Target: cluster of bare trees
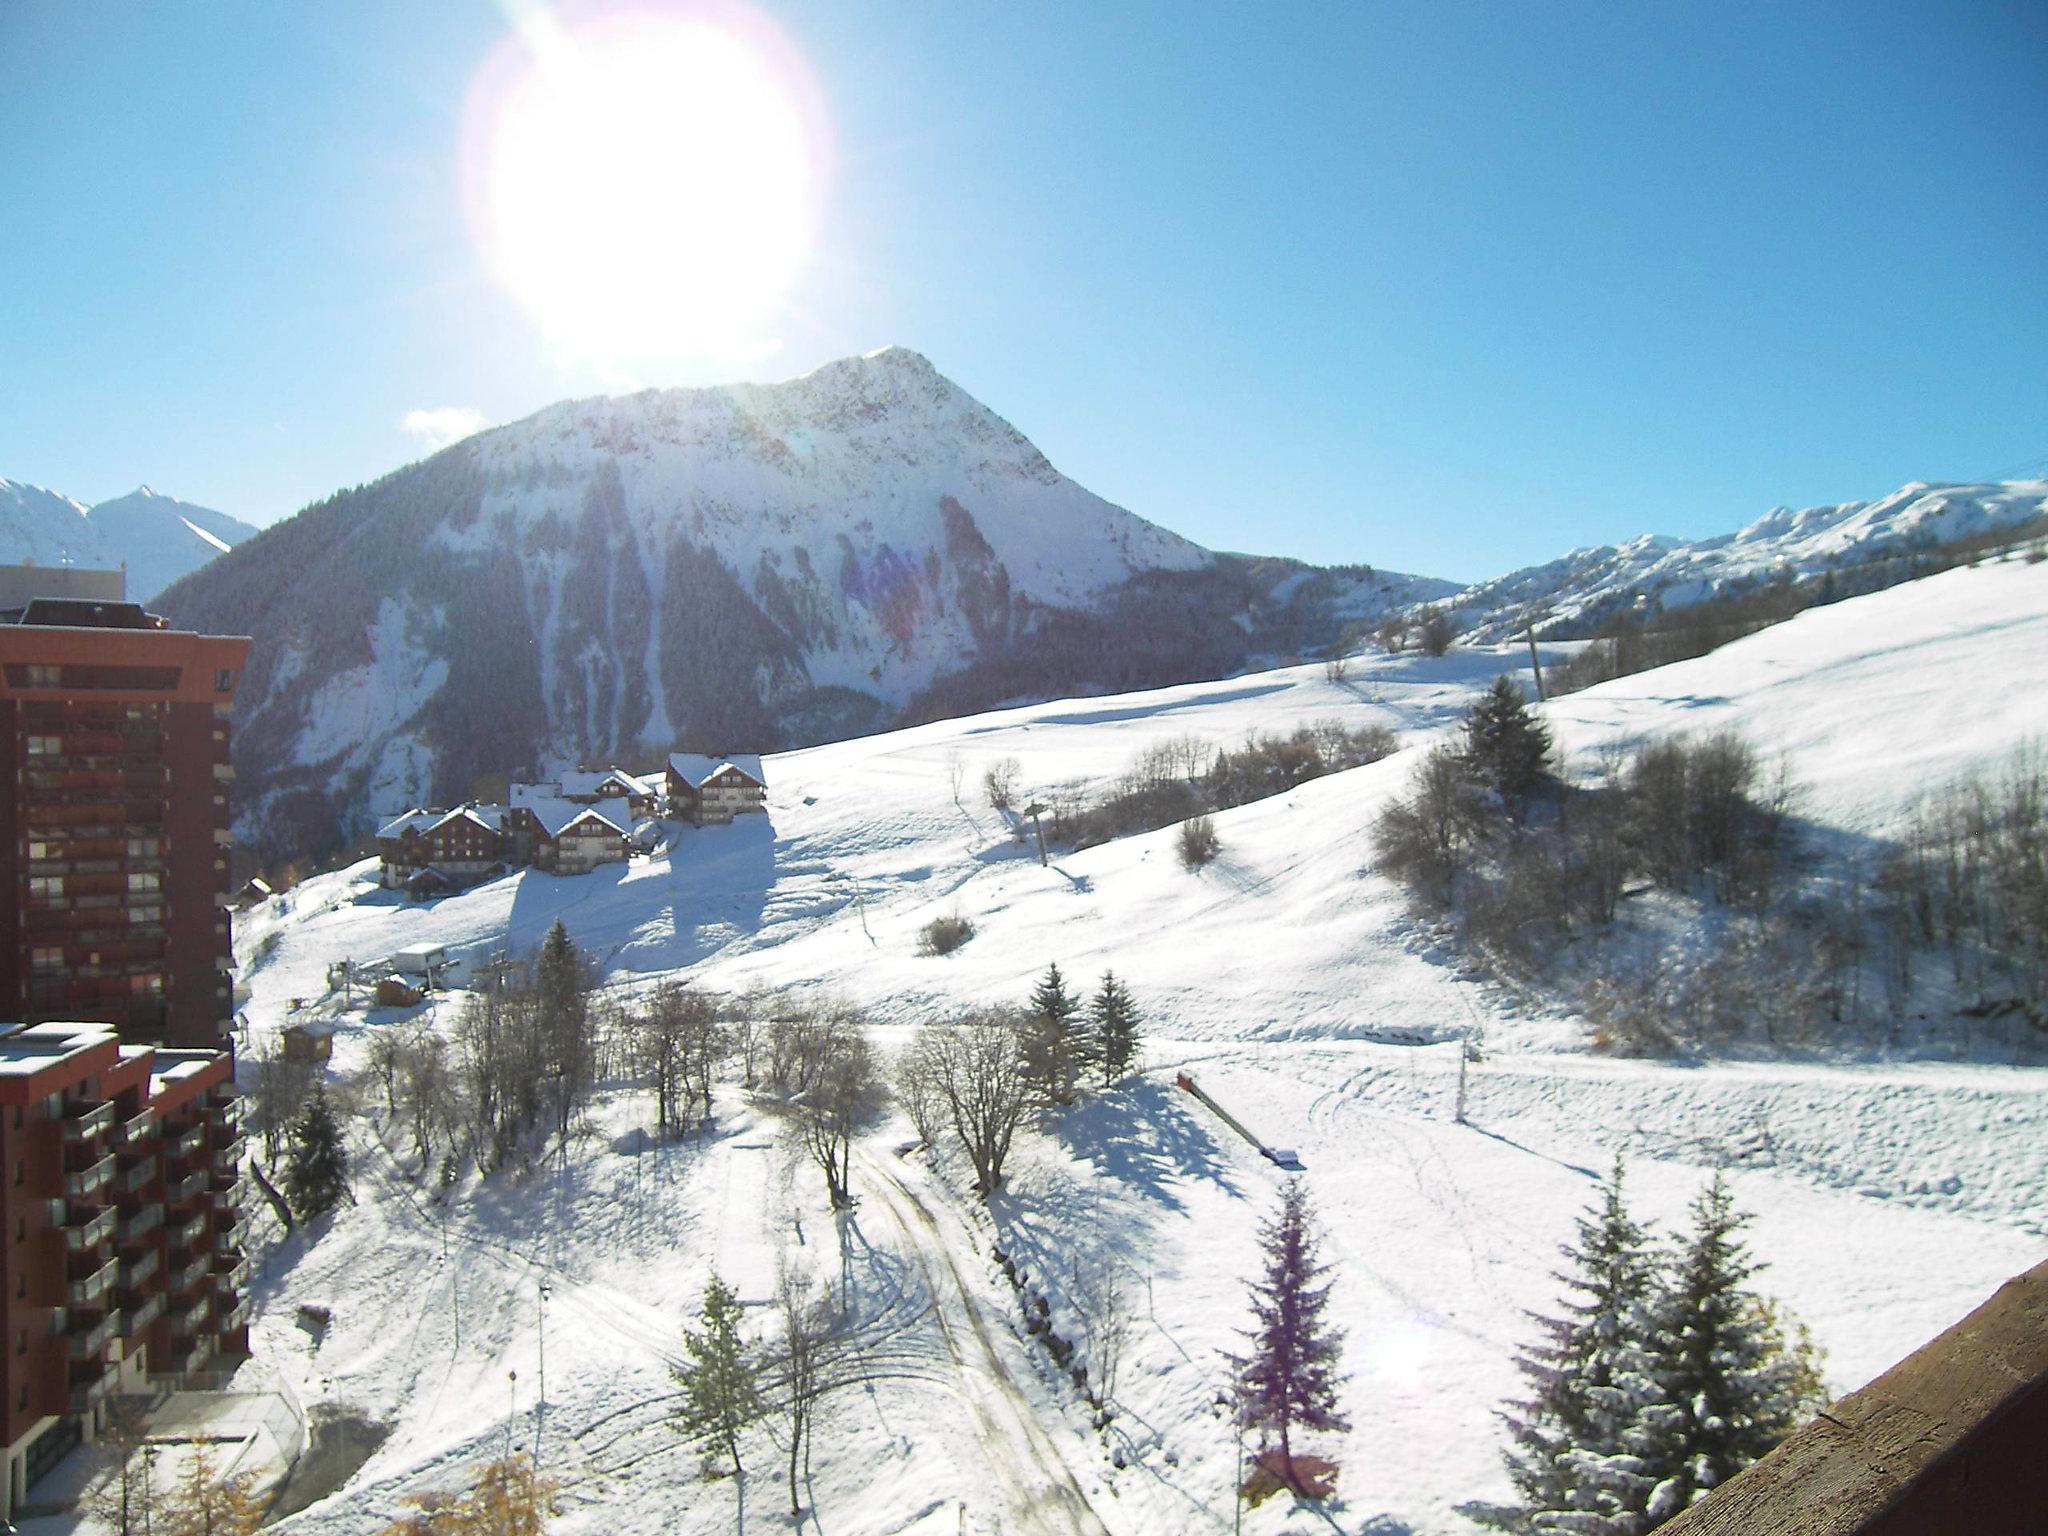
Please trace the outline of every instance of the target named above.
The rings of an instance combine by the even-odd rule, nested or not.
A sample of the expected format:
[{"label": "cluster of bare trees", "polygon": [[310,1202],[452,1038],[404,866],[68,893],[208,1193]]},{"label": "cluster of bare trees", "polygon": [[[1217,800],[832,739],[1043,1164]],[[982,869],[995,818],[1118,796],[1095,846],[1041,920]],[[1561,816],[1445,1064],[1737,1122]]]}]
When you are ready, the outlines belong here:
[{"label": "cluster of bare trees", "polygon": [[924,1026],[897,1062],[893,1085],[897,1099],[925,1144],[934,1144],[950,1130],[974,1167],[976,1191],[986,1198],[1000,1184],[1013,1139],[1034,1101],[1026,1068],[1022,1015],[1010,1010],[975,1010],[950,1021]]},{"label": "cluster of bare trees", "polygon": [[1398,654],[1412,647],[1431,657],[1444,656],[1456,639],[1456,625],[1450,614],[1441,607],[1431,606],[1418,611],[1404,611],[1387,614],[1374,629],[1374,639],[1390,654]]},{"label": "cluster of bare trees", "polygon": [[834,1210],[851,1207],[849,1174],[852,1139],[881,1110],[887,1097],[863,1017],[843,1003],[825,1001],[777,1009],[783,1015],[764,1026],[764,1065],[767,1085],[774,1091],[793,1140],[823,1173]]},{"label": "cluster of bare trees", "polygon": [[1379,760],[1399,748],[1395,733],[1379,724],[1355,728],[1334,717],[1310,722],[1288,733],[1252,733],[1236,746],[1215,747],[1189,734],[1150,746],[1100,796],[1091,798],[1074,789],[1058,789],[1048,795],[1052,813],[1046,829],[1051,838],[1078,848],[1171,825],[1283,793],[1312,779]]}]

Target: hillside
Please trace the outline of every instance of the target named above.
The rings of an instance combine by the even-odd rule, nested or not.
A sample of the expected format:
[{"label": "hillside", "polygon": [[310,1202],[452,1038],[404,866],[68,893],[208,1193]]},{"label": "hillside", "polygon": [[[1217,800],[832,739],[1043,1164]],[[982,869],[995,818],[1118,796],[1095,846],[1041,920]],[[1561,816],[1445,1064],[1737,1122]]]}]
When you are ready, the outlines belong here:
[{"label": "hillside", "polygon": [[0,479],[0,562],[69,563],[84,567],[127,568],[127,593],[132,599],[148,603],[170,585],[258,532],[254,527],[219,512],[161,495],[144,486],[127,495],[89,507],[43,488]]},{"label": "hillside", "polygon": [[164,608],[179,624],[253,634],[258,643],[238,699],[238,834],[263,856],[329,849],[394,805],[462,796],[480,776],[691,747],[717,751],[820,741],[1000,701],[1224,675],[1258,656],[1325,642],[1339,613],[1368,615],[1448,591],[1444,582],[1216,556],[1068,481],[1017,431],[914,353],[892,347],[779,384],[662,391],[561,404],[302,512],[166,594]]},{"label": "hillside", "polygon": [[[627,991],[680,971],[698,985],[834,990],[901,1027],[970,1001],[1019,998],[1049,959],[1083,984],[1113,965],[1147,1009],[1148,1072],[1028,1132],[991,1214],[973,1211],[953,1156],[904,1155],[905,1124],[881,1124],[858,1147],[844,1271],[814,1168],[784,1152],[769,1107],[729,1088],[714,1132],[666,1146],[643,1139],[650,1100],[620,1084],[602,1094],[589,1133],[529,1180],[461,1178],[444,1208],[411,1181],[398,1130],[358,1130],[358,1202],[309,1247],[285,1242],[265,1260],[256,1337],[270,1364],[316,1403],[349,1407],[398,1430],[344,1491],[281,1524],[286,1533],[368,1533],[404,1493],[448,1484],[478,1458],[535,1436],[566,1489],[565,1533],[731,1530],[733,1481],[706,1481],[665,1422],[677,1333],[712,1268],[762,1302],[781,1263],[839,1276],[889,1343],[883,1377],[832,1401],[807,1496],[834,1531],[1231,1530],[1232,1438],[1213,1405],[1279,1175],[1170,1085],[1186,1069],[1266,1138],[1299,1150],[1328,1246],[1345,1346],[1342,1527],[1471,1536],[1461,1505],[1505,1492],[1493,1409],[1519,1386],[1511,1356],[1555,1298],[1554,1253],[1615,1153],[1627,1153],[1635,1208],[1669,1229],[1713,1168],[1728,1172],[1769,1292],[1814,1329],[1836,1391],[1879,1371],[2042,1255],[2048,1128],[2043,1068],[1875,1060],[1671,1065],[1590,1056],[1576,1020],[1525,1016],[1407,923],[1398,891],[1366,869],[1366,828],[1423,743],[1517,654],[1510,648],[1362,660],[1343,684],[1314,666],[1134,695],[1032,706],[769,758],[770,816],[682,834],[667,854],[579,879],[518,874],[458,897],[410,907],[372,890],[366,865],[312,880],[237,923],[252,1043],[270,1037],[296,997],[336,1029],[336,1069],[360,1067],[370,1037],[395,1020],[322,997],[327,962],[441,941],[468,959],[532,944],[557,917]],[[1948,574],[1808,613],[1698,660],[1596,687],[1549,707],[1568,750],[1730,720],[1794,760],[1814,837],[1883,837],[1922,788],[2042,732],[2030,671],[2048,648],[2048,565],[2012,561]],[[971,797],[982,764],[1014,754],[1026,787],[1113,777],[1145,746],[1189,731],[1222,742],[1328,715],[1392,723],[1412,745],[1390,759],[1216,816],[1224,855],[1197,876],[1179,867],[1163,832],[1038,861]],[[1116,1275],[1134,1306],[1114,1423],[1104,1437],[1018,1328],[1014,1300],[986,1255],[992,1238],[1020,1259],[1070,1334],[1090,1288]],[[980,929],[954,956],[919,958],[915,933],[929,916],[957,910]],[[1246,1518],[1256,1536],[1328,1529],[1276,1501]],[[539,1279],[548,1279],[545,1420],[534,1408]],[[332,1326],[317,1343],[292,1318],[300,1302],[332,1307]],[[1459,1038],[1484,1035],[1458,1122]],[[764,1525],[779,1493],[757,1469],[745,1502]],[[462,1001],[456,991],[422,1016],[445,1031]],[[774,1466],[764,1434],[748,1464]]]},{"label": "hillside", "polygon": [[1462,627],[1479,639],[1505,640],[1533,621],[1543,633],[1584,636],[1616,615],[1646,616],[1752,590],[1769,583],[1834,584],[1843,597],[1902,579],[1913,571],[1884,572],[1883,566],[1961,539],[2036,522],[2048,514],[2048,482],[2024,481],[1983,484],[1910,484],[1880,499],[1797,509],[1778,507],[1734,533],[1691,541],[1647,534],[1622,544],[1590,547],[1474,585],[1446,600]]}]

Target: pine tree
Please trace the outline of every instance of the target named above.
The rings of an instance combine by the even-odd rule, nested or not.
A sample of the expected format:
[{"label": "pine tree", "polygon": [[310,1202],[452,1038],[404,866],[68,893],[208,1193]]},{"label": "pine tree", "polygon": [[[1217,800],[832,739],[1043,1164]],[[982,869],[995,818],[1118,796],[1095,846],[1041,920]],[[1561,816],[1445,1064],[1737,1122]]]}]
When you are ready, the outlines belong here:
[{"label": "pine tree", "polygon": [[1475,704],[1466,718],[1466,763],[1477,781],[1496,792],[1512,808],[1520,805],[1541,779],[1551,744],[1549,729],[1531,715],[1520,686],[1503,674]]},{"label": "pine tree", "polygon": [[1091,1033],[1102,1085],[1107,1088],[1121,1079],[1135,1064],[1141,1039],[1140,1018],[1127,987],[1106,969],[1091,1007]]},{"label": "pine tree", "polygon": [[1316,1283],[1330,1268],[1319,1262],[1302,1180],[1289,1180],[1278,1216],[1261,1227],[1260,1238],[1265,1257],[1264,1275],[1251,1285],[1254,1327],[1244,1333],[1252,1348],[1245,1357],[1235,1357],[1239,1424],[1260,1433],[1279,1452],[1274,1474],[1300,1494],[1307,1491],[1295,1466],[1292,1439],[1299,1430],[1342,1431],[1351,1427],[1337,1406],[1342,1331],[1323,1320],[1331,1285]]},{"label": "pine tree", "polygon": [[589,975],[586,960],[559,917],[546,934],[534,966],[534,992],[538,1009],[547,1080],[558,1138],[565,1138],[577,1108],[588,1092],[594,1075],[595,1044],[587,995]]},{"label": "pine tree", "polygon": [[742,1470],[739,1441],[740,1432],[763,1413],[765,1406],[759,1387],[757,1359],[740,1333],[740,1306],[735,1292],[714,1274],[706,1285],[702,1308],[702,1331],[684,1331],[684,1345],[690,1361],[673,1371],[684,1401],[676,1416],[678,1428],[689,1438],[711,1440],[723,1445],[737,1472]]},{"label": "pine tree", "polygon": [[1737,1235],[1750,1216],[1737,1211],[1724,1178],[1718,1173],[1692,1205],[1692,1232],[1675,1261],[1656,1309],[1650,1343],[1659,1402],[1646,1416],[1648,1470],[1658,1483],[1650,1508],[1660,1517],[1675,1513],[1771,1450],[1813,1407],[1818,1378],[1808,1341],[1789,1342],[1776,1312],[1744,1285],[1760,1268]]},{"label": "pine tree", "polygon": [[1024,1029],[1023,1056],[1025,1077],[1035,1097],[1042,1103],[1068,1104],[1074,1101],[1081,1076],[1083,1051],[1077,1027],[1080,1002],[1066,990],[1064,978],[1054,962],[1034,989]]},{"label": "pine tree", "polygon": [[1643,1514],[1655,1484],[1641,1463],[1641,1416],[1657,1392],[1646,1345],[1658,1271],[1648,1231],[1629,1216],[1623,1198],[1624,1166],[1619,1157],[1600,1197],[1577,1222],[1577,1241],[1562,1248],[1568,1266],[1555,1277],[1570,1290],[1561,1318],[1536,1317],[1545,1339],[1517,1355],[1517,1367],[1532,1385],[1532,1396],[1502,1411],[1513,1444],[1505,1459],[1520,1502],[1487,1512],[1492,1523],[1510,1531],[1563,1530],[1594,1536],[1631,1536],[1649,1527]]},{"label": "pine tree", "polygon": [[285,1181],[288,1203],[302,1219],[311,1220],[329,1211],[349,1195],[348,1154],[323,1086],[316,1088],[292,1130]]}]

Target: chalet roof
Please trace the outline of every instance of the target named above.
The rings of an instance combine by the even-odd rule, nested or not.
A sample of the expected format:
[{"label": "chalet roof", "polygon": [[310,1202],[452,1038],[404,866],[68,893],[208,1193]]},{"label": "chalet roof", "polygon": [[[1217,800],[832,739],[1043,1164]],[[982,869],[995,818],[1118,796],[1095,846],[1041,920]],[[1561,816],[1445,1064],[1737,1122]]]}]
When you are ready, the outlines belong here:
[{"label": "chalet roof", "polygon": [[623,799],[611,799],[587,805],[543,793],[547,786],[519,785],[512,788],[513,808],[532,815],[548,837],[556,837],[579,820],[593,818],[611,827],[623,837],[631,829],[633,822],[628,802]]},{"label": "chalet roof", "polygon": [[721,756],[687,753],[672,753],[668,760],[668,767],[692,789],[700,788],[705,781],[726,768],[735,769],[765,789],[765,778],[760,756],[756,754],[736,754]]},{"label": "chalet roof", "polygon": [[379,828],[376,835],[378,839],[398,838],[411,829],[424,830],[442,817],[443,812],[413,807]]},{"label": "chalet roof", "polygon": [[445,813],[435,820],[426,830],[431,832],[460,821],[467,820],[493,833],[499,833],[502,829],[505,813],[505,807],[495,805],[467,804]]},{"label": "chalet roof", "polygon": [[615,767],[600,771],[561,773],[556,782],[559,791],[564,798],[596,799],[607,784],[616,783],[630,795],[647,795],[655,792],[655,786],[637,776]]}]

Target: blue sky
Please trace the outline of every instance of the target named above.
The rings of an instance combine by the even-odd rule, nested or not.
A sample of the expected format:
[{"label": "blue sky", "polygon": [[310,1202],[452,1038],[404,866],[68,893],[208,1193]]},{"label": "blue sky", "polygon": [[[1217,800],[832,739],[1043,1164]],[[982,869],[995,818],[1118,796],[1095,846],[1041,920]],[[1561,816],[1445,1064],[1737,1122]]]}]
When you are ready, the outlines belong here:
[{"label": "blue sky", "polygon": [[[982,5],[765,3],[811,67],[836,149],[821,226],[762,358],[675,357],[629,374],[648,385],[782,377],[892,341],[918,348],[1091,489],[1211,546],[1475,577],[1646,530],[1693,535],[1729,530],[1769,508],[1881,494],[1905,481],[2048,473],[2048,7],[2018,4]],[[566,360],[477,259],[459,206],[458,145],[464,91],[509,24],[493,4],[165,5],[5,0],[0,29],[0,472],[95,501],[143,483],[261,523],[418,455],[400,422],[415,409],[468,408],[495,422],[619,384],[621,372]]]}]

